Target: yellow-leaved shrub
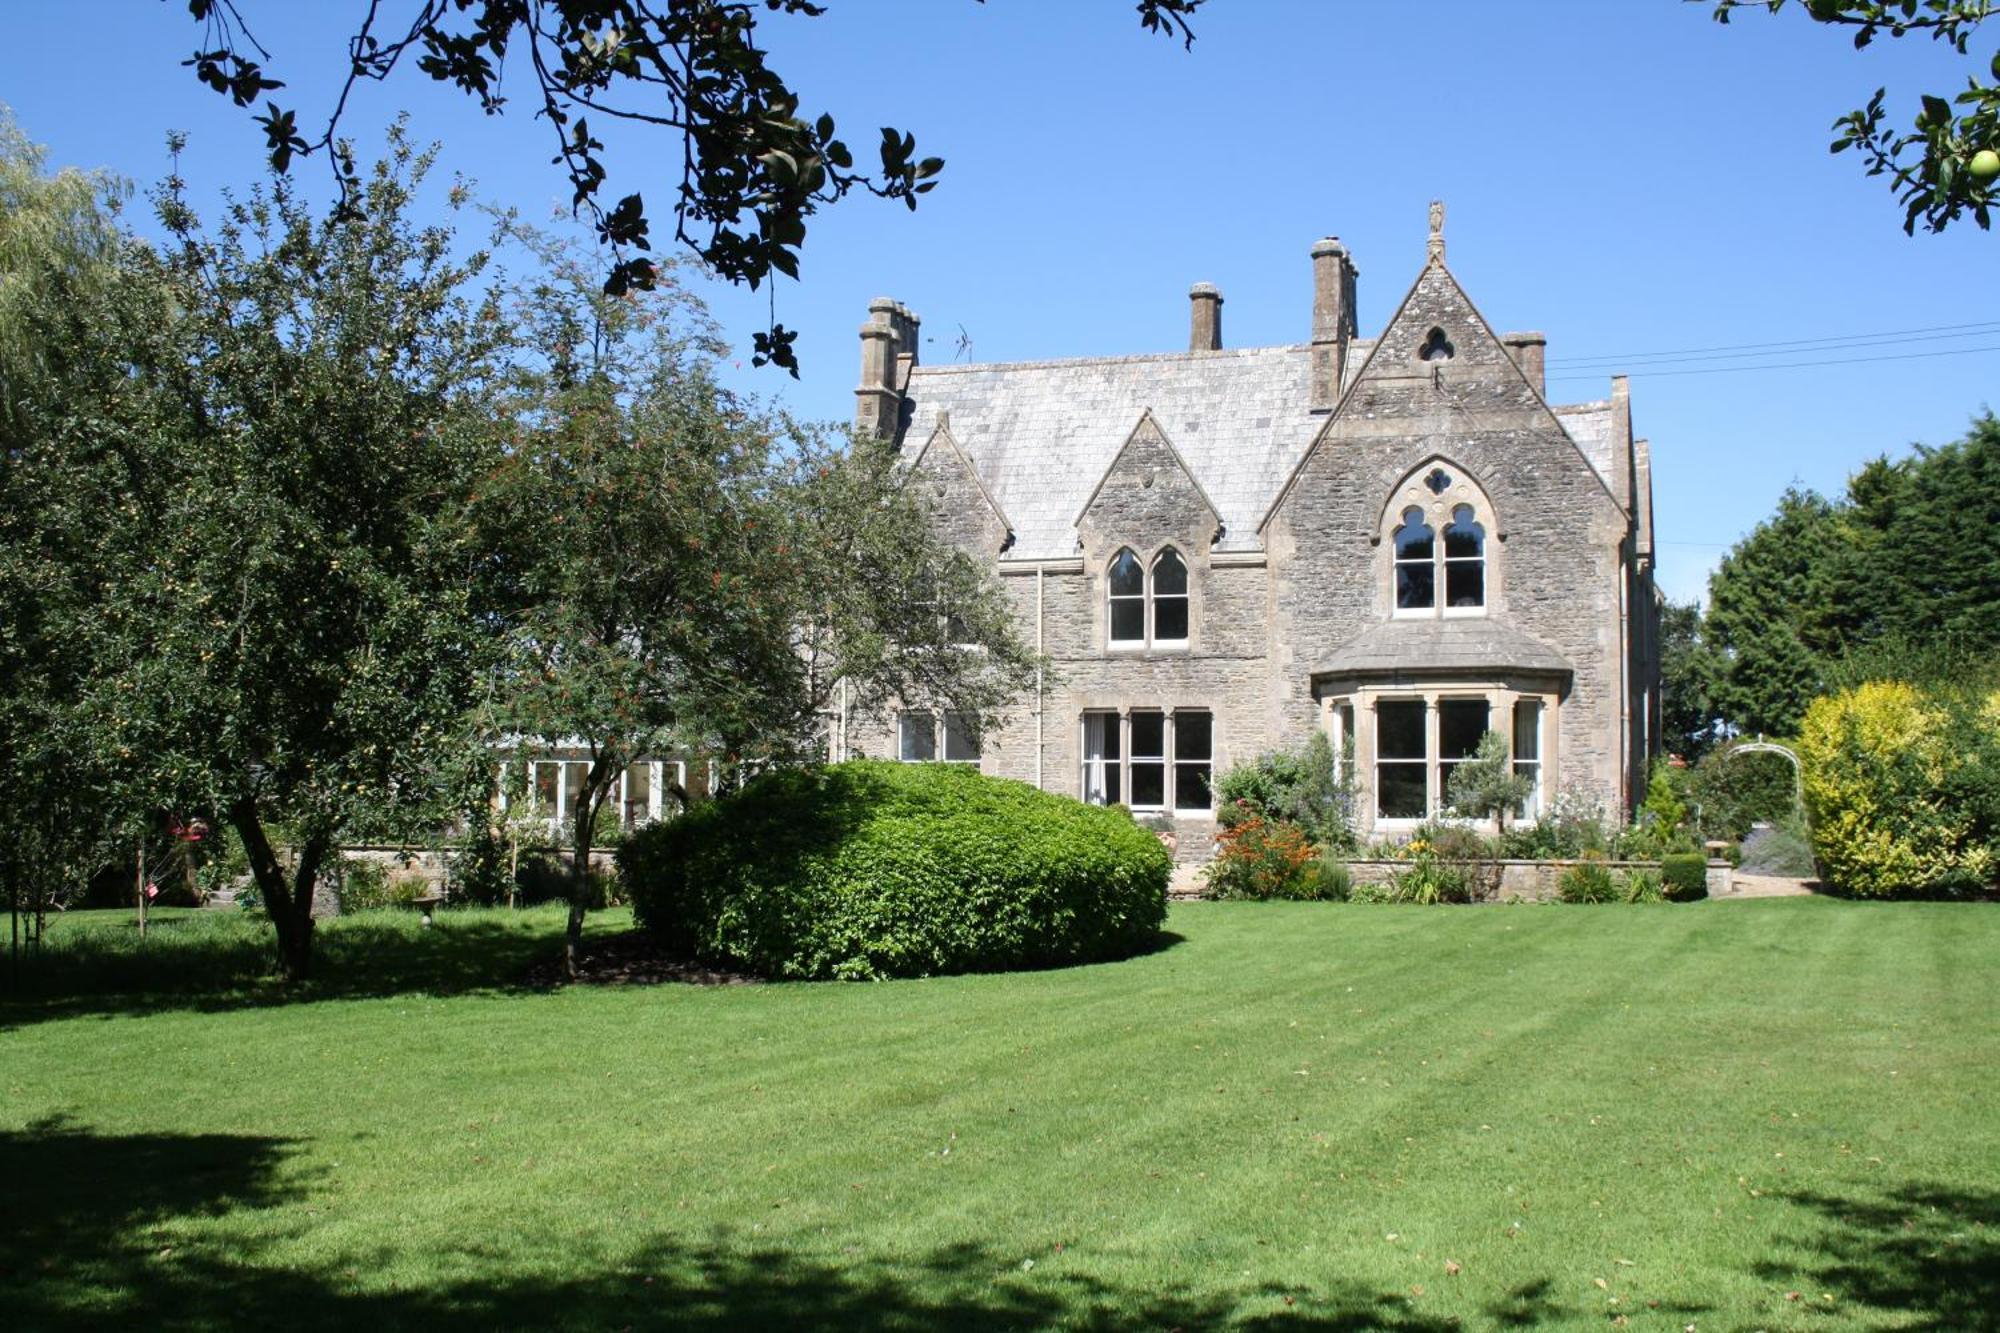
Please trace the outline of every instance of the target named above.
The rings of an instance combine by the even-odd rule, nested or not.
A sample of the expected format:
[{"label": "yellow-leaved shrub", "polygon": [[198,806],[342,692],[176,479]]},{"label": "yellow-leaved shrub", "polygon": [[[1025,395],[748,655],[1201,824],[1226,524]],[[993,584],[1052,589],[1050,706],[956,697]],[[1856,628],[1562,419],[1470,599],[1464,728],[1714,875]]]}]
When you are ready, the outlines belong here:
[{"label": "yellow-leaved shrub", "polygon": [[1800,740],[1804,793],[1816,856],[1833,886],[1858,895],[1885,896],[1976,888],[1992,878],[1992,854],[1976,830],[1974,813],[1952,797],[1963,768],[1982,748],[1959,733],[1967,724],[2000,727],[2000,695],[1987,700],[1984,708],[1972,716],[1946,708],[1906,682],[1871,682],[1813,701],[1806,713]]}]

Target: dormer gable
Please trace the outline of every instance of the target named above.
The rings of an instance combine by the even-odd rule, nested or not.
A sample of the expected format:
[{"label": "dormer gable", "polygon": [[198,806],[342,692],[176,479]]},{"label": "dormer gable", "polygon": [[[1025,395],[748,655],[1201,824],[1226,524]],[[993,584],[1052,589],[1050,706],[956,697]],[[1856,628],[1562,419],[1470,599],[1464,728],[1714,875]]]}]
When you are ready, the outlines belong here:
[{"label": "dormer gable", "polygon": [[922,492],[947,540],[966,550],[992,556],[1006,550],[1013,540],[1014,527],[978,472],[974,459],[954,438],[947,418],[941,418],[907,465],[908,484],[925,488]]},{"label": "dormer gable", "polygon": [[1219,510],[1150,410],[1145,408],[1075,518],[1080,548],[1088,553],[1100,546],[1181,544],[1192,554],[1205,553],[1222,535]]}]

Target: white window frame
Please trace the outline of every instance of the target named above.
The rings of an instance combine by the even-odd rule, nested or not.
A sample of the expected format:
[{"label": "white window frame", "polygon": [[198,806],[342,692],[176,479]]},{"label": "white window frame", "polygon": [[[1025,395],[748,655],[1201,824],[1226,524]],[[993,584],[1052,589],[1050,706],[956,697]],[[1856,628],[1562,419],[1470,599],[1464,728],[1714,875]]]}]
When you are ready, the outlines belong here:
[{"label": "white window frame", "polygon": [[[1174,546],[1170,544],[1156,552],[1146,570],[1146,618],[1149,646],[1161,649],[1186,649],[1192,630],[1192,572],[1185,556]],[[1184,592],[1163,596],[1182,602],[1186,621],[1186,629],[1180,638],[1169,639],[1158,637],[1157,606],[1163,595],[1157,591],[1156,583],[1159,566],[1170,555],[1181,565]]]},{"label": "white window frame", "polygon": [[[898,761],[905,763],[956,763],[980,768],[983,760],[983,738],[975,745],[973,754],[968,758],[950,758],[951,741],[954,733],[961,739],[969,739],[964,726],[965,713],[949,710],[915,709],[898,711]],[[931,751],[929,755],[912,758],[905,754],[905,731],[920,718],[928,718]]]},{"label": "white window frame", "polygon": [[[1091,804],[1124,804],[1136,814],[1212,817],[1214,813],[1214,783],[1219,745],[1216,715],[1211,708],[1167,708],[1149,706],[1118,710],[1084,709],[1079,720],[1080,798]],[[1176,717],[1197,714],[1208,718],[1209,746],[1206,758],[1185,760],[1179,756]],[[1177,804],[1179,769],[1197,766],[1208,768],[1210,803],[1202,807],[1184,807]],[[1137,804],[1133,799],[1133,769],[1135,765],[1160,765],[1163,798],[1160,803]],[[1161,746],[1159,754],[1135,755],[1132,722],[1138,716],[1161,717]],[[1093,747],[1093,727],[1104,744]],[[1115,779],[1119,799],[1114,799],[1109,789]],[[1113,747],[1116,754],[1103,753]]]},{"label": "white window frame", "polygon": [[[1489,535],[1477,507],[1468,500],[1459,500],[1452,503],[1447,521],[1438,527],[1435,543],[1437,564],[1435,583],[1438,615],[1448,618],[1465,618],[1482,617],[1487,614],[1487,554]],[[1478,565],[1480,578],[1480,602],[1475,606],[1453,607],[1449,600],[1450,572],[1454,564],[1461,566]],[[1457,511],[1462,508],[1470,514],[1469,524],[1478,531],[1479,555],[1472,557],[1453,557],[1449,555],[1448,539],[1451,528],[1457,525]]]},{"label": "white window frame", "polygon": [[[1115,652],[1139,652],[1155,650],[1178,651],[1187,649],[1191,641],[1193,618],[1193,568],[1187,556],[1174,544],[1168,542],[1148,557],[1142,557],[1137,548],[1129,545],[1121,546],[1105,567],[1106,607],[1105,640],[1108,650]],[[1161,596],[1156,589],[1156,573],[1160,562],[1170,554],[1181,565],[1186,591],[1164,596],[1184,603],[1188,631],[1180,638],[1166,639],[1157,636],[1157,603]],[[1114,594],[1111,590],[1111,569],[1121,556],[1129,553],[1140,567],[1140,594]],[[1115,610],[1118,603],[1140,603],[1142,634],[1139,638],[1120,638],[1115,636]]]},{"label": "white window frame", "polygon": [[[1514,812],[1514,818],[1520,823],[1538,823],[1542,815],[1546,766],[1546,740],[1545,731],[1550,713],[1546,700],[1540,697],[1517,697],[1513,703],[1512,734],[1510,745],[1512,771],[1518,774],[1525,772],[1532,778],[1533,787]],[[1524,733],[1533,738],[1533,758],[1522,755],[1522,738]],[[1530,726],[1523,728],[1523,710],[1532,710]]]},{"label": "white window frame", "polygon": [[[1150,578],[1148,566],[1134,547],[1122,546],[1105,566],[1106,592],[1106,643],[1112,651],[1143,651],[1150,646]],[[1112,592],[1112,570],[1124,555],[1130,555],[1139,572],[1139,590],[1137,594]],[[1140,612],[1140,634],[1136,637],[1118,637],[1116,626],[1116,610],[1120,604],[1137,602]]]},{"label": "white window frame", "polygon": [[[1436,618],[1438,604],[1443,594],[1438,564],[1442,540],[1440,531],[1423,505],[1410,504],[1395,509],[1393,521],[1388,534],[1390,553],[1390,592],[1392,617],[1408,619]],[[1431,602],[1426,606],[1403,607],[1399,594],[1400,570],[1407,566],[1429,568],[1431,573]],[[1400,557],[1397,536],[1407,524],[1409,515],[1414,510],[1430,535],[1430,553],[1424,558],[1406,560]]]}]

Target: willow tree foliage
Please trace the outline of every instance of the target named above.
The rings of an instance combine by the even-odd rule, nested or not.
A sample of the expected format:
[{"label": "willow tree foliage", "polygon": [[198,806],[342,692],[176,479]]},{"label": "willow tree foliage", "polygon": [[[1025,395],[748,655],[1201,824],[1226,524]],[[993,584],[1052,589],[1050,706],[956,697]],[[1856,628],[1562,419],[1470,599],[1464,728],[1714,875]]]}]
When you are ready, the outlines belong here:
[{"label": "willow tree foliage", "polygon": [[87,688],[103,646],[97,612],[111,586],[144,558],[144,533],[128,518],[150,511],[162,477],[147,463],[156,440],[175,429],[171,412],[151,391],[149,373],[172,353],[161,334],[172,325],[172,308],[159,266],[118,229],[125,189],[113,180],[70,170],[49,174],[42,151],[0,110],[0,875],[10,907],[39,915],[64,901],[139,824],[130,793],[132,766]]},{"label": "willow tree foliage", "polygon": [[146,464],[164,479],[143,523],[144,553],[110,587],[102,608],[104,659],[96,697],[155,800],[228,821],[242,841],[290,977],[310,970],[314,901],[330,873],[343,829],[417,827],[459,802],[478,773],[464,719],[489,676],[493,605],[474,507],[495,455],[492,395],[508,337],[499,310],[472,287],[483,258],[455,259],[448,230],[414,226],[406,212],[431,160],[396,133],[388,155],[359,186],[366,209],[326,218],[306,206],[282,177],[256,189],[205,228],[171,180],[155,197],[167,231],[177,359],[159,370],[157,392],[174,406],[177,429],[151,441]]}]

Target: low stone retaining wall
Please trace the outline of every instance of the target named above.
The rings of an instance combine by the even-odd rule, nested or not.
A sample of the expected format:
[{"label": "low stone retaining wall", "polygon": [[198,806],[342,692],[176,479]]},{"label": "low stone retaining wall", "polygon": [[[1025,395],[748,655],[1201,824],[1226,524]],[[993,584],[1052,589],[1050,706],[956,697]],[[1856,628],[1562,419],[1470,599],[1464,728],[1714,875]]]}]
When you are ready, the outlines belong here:
[{"label": "low stone retaining wall", "polygon": [[[1577,860],[1507,860],[1453,863],[1466,867],[1476,882],[1487,889],[1485,896],[1494,899],[1516,898],[1532,901],[1554,900],[1558,881],[1565,869],[1583,863]],[[1356,860],[1347,862],[1356,883],[1385,884],[1413,864],[1406,860]],[[1711,897],[1731,892],[1733,868],[1727,860],[1712,859],[1707,862],[1707,891]],[[1617,875],[1634,870],[1660,871],[1659,861],[1603,861],[1598,863]]]},{"label": "low stone retaining wall", "polygon": [[[432,849],[381,844],[369,845],[347,845],[340,850],[340,858],[346,865],[369,864],[379,866],[390,883],[412,880],[421,882],[425,890],[449,894],[449,852]],[[320,895],[316,896],[314,910],[316,916],[338,915],[338,904],[330,877],[322,877]],[[591,869],[611,873],[615,868],[615,850],[594,847],[590,855]],[[571,854],[566,850],[548,850],[532,853],[551,857],[564,866],[571,864]]]}]

